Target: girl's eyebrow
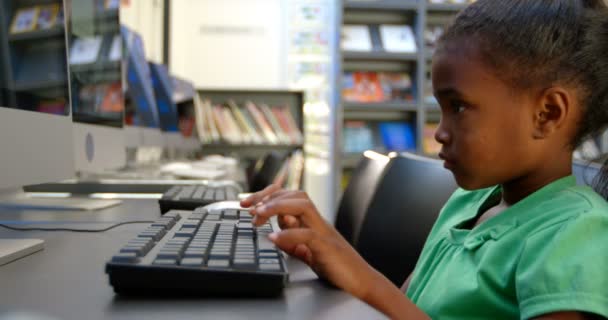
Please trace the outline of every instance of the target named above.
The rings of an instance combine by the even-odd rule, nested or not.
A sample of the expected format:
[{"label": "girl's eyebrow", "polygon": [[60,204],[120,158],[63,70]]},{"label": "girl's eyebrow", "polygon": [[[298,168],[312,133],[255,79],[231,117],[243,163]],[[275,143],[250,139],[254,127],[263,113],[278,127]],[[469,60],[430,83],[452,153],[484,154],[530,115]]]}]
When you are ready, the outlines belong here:
[{"label": "girl's eyebrow", "polygon": [[440,96],[447,96],[460,97],[464,97],[464,96],[461,92],[454,88],[450,87],[446,88],[443,88],[439,89],[434,92],[434,95],[439,97]]}]

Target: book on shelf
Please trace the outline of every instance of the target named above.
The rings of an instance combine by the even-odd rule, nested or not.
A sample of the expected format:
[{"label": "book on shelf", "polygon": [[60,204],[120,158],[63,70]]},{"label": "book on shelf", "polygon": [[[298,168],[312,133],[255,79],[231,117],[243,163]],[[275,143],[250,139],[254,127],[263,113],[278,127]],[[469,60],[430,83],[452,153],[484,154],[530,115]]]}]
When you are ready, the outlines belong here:
[{"label": "book on shelf", "polygon": [[121,82],[115,82],[104,87],[105,92],[104,97],[98,109],[102,112],[109,112],[116,113],[124,111],[124,97]]},{"label": "book on shelf", "polygon": [[10,29],[10,33],[13,34],[27,32],[35,30],[38,18],[39,12],[39,6],[34,6],[32,7],[22,8],[17,10],[13,18]]},{"label": "book on shelf", "polygon": [[273,144],[278,144],[279,142],[277,137],[269,123],[260,110],[253,102],[250,101],[245,103],[246,108],[250,113],[260,128],[262,128],[262,132],[268,143]]},{"label": "book on shelf", "polygon": [[413,101],[414,99],[412,81],[410,76],[408,73],[392,72],[379,72],[378,76],[383,92],[383,96],[385,101]]},{"label": "book on shelf", "polygon": [[60,8],[59,4],[51,4],[39,6],[39,11],[37,19],[37,29],[48,29],[53,27],[57,25],[57,18],[59,14]]},{"label": "book on shelf", "polygon": [[297,124],[288,107],[272,107],[271,112],[275,117],[279,125],[282,129],[288,136],[292,144],[303,144],[303,136],[302,132]]},{"label": "book on shelf", "polygon": [[96,62],[102,45],[102,40],[103,40],[101,36],[90,37],[76,38],[73,43],[71,49],[70,48],[69,61],[70,65],[77,65],[90,64]]},{"label": "book on shelf", "polygon": [[405,53],[416,53],[417,49],[416,40],[413,32],[411,26],[407,25],[380,25],[379,30],[384,50],[388,52]]},{"label": "book on shelf", "polygon": [[392,151],[407,151],[416,150],[416,137],[413,125],[406,122],[382,122],[378,124],[378,129],[385,149]]},{"label": "book on shelf", "polygon": [[361,121],[347,121],[344,123],[343,134],[344,137],[343,150],[346,153],[360,153],[370,149],[374,149],[374,142],[373,133],[371,128],[367,122]]},{"label": "book on shelf", "polygon": [[222,105],[225,117],[228,122],[229,126],[234,137],[232,138],[240,144],[244,143],[245,144],[251,144],[253,141],[252,136],[248,132],[241,128],[236,119],[236,115],[227,107]]},{"label": "book on shelf", "polygon": [[356,51],[367,52],[372,51],[373,47],[371,37],[369,26],[365,25],[343,25],[342,30],[341,44],[342,50],[349,51]]},{"label": "book on shelf", "polygon": [[290,132],[294,139],[294,143],[299,144],[303,143],[304,137],[303,139],[303,134],[298,125],[293,115],[286,106],[282,108],[279,108],[280,112],[282,113],[284,118],[287,123],[289,128],[290,128],[289,132]]},{"label": "book on shelf", "polygon": [[220,137],[216,127],[215,126],[215,122],[213,118],[210,101],[202,99],[199,95],[195,95],[194,99],[195,105],[195,120],[197,132],[200,140],[204,143],[211,143],[219,141]]},{"label": "book on shelf", "polygon": [[234,101],[230,100],[227,104],[231,110],[234,115],[237,122],[241,129],[249,138],[250,142],[257,144],[262,144],[264,141],[254,126],[254,124],[249,121],[246,117],[243,112],[239,107]]},{"label": "book on shelf", "polygon": [[288,134],[283,129],[278,122],[278,119],[274,115],[271,110],[269,106],[265,104],[260,104],[259,106],[262,112],[265,116],[272,128],[281,144],[285,144],[287,145],[292,143],[292,142]]},{"label": "book on shelf", "polygon": [[366,103],[373,102],[380,102],[385,100],[383,89],[377,72],[346,72],[343,76],[343,80],[342,97],[346,101]]}]

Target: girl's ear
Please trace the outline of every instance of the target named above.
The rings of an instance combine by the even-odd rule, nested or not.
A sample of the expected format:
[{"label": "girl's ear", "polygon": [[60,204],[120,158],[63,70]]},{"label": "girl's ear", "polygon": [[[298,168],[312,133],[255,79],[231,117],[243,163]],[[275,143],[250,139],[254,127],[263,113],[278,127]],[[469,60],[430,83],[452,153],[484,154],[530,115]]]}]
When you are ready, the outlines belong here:
[{"label": "girl's ear", "polygon": [[539,102],[534,111],[534,139],[544,139],[563,129],[567,123],[567,119],[571,116],[575,101],[575,98],[572,92],[563,87],[556,86],[545,89],[541,94]]}]

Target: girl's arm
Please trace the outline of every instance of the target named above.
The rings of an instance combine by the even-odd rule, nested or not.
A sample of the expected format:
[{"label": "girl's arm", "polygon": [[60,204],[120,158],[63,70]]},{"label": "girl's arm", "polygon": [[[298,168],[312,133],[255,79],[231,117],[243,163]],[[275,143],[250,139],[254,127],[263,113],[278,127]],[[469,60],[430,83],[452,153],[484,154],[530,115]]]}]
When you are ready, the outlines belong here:
[{"label": "girl's arm", "polygon": [[260,225],[264,223],[272,216],[278,216],[283,231],[271,234],[269,238],[279,248],[309,265],[320,277],[326,279],[345,291],[362,300],[393,319],[430,319],[411,302],[396,286],[380,273],[371,267],[337,231],[322,218],[306,193],[302,192],[292,192],[281,190],[274,185],[240,202],[243,207],[253,207],[250,211],[254,217],[253,221],[254,225]]}]

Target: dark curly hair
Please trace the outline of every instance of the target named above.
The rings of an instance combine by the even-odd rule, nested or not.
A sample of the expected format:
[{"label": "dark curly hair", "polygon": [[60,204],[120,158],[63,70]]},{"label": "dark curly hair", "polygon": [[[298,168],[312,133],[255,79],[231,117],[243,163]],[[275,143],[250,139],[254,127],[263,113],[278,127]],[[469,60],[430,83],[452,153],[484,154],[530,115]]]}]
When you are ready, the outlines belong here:
[{"label": "dark curly hair", "polygon": [[[581,103],[584,113],[576,134],[570,143],[573,150],[588,138],[599,134],[608,127],[608,8],[602,0],[479,0],[462,11],[451,24],[438,42],[438,49],[442,48],[455,39],[474,39],[478,45],[483,61],[493,69],[498,77],[515,88],[547,87],[553,84],[574,85],[582,94]],[[595,190],[608,199],[608,160],[595,180]]]}]

